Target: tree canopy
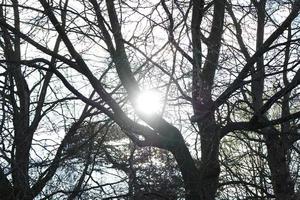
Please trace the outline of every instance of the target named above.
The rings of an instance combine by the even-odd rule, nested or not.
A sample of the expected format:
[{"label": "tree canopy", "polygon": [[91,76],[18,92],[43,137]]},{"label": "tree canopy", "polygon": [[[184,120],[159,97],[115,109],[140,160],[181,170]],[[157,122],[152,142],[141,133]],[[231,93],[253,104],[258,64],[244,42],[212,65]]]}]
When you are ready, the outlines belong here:
[{"label": "tree canopy", "polygon": [[2,0],[0,10],[0,172],[0,199],[15,200],[46,199],[176,199],[199,200],[226,199],[261,199],[300,200],[299,182],[300,168],[299,94],[300,74],[300,35],[299,0],[191,0],[187,1],[173,0],[29,0],[25,1],[11,0]]}]

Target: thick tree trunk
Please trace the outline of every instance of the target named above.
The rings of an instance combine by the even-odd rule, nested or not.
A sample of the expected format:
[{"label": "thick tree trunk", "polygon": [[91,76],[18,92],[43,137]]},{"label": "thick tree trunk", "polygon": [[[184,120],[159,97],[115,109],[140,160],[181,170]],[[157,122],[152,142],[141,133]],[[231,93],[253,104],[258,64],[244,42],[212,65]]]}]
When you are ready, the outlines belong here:
[{"label": "thick tree trunk", "polygon": [[201,134],[201,163],[198,169],[183,139],[177,144],[175,148],[171,150],[177,162],[181,172],[184,182],[186,193],[186,200],[210,200],[214,199],[218,188],[218,183],[220,168],[218,157],[219,153],[219,144],[220,140],[218,136],[219,132],[217,126],[213,123],[209,123],[206,120],[206,124],[211,124],[202,128],[204,128]]},{"label": "thick tree trunk", "polygon": [[189,152],[187,147],[184,145],[180,145],[172,152],[177,162],[181,172],[184,182],[185,191],[186,195],[186,200],[211,200],[215,198],[216,193],[218,186],[218,181],[220,169],[217,153],[219,151],[216,149],[212,151],[207,149],[205,152],[209,154],[210,160],[206,160],[202,162],[200,168],[198,169],[195,164]]},{"label": "thick tree trunk", "polygon": [[214,118],[214,114],[211,110],[213,104],[212,97],[212,90],[214,82],[215,73],[217,69],[222,36],[224,23],[225,1],[213,1],[214,8],[213,15],[213,19],[210,34],[206,43],[207,47],[207,57],[202,67],[201,43],[199,38],[201,21],[203,13],[203,1],[194,1],[192,26],[193,50],[193,57],[194,61],[193,66],[193,81],[192,102],[194,111],[195,119],[199,128],[200,139],[201,141],[201,162],[199,170],[198,168],[199,173],[198,190],[198,199],[205,200],[210,200],[214,199],[218,188],[218,183],[220,168],[218,157],[219,153],[219,147],[220,141],[218,128]]},{"label": "thick tree trunk", "polygon": [[268,130],[264,130],[265,134],[266,143],[268,154],[267,158],[271,173],[271,177],[274,193],[276,200],[292,200],[295,194],[294,191],[294,184],[290,174],[289,167],[287,159],[287,147],[285,143],[278,135],[278,130],[271,130],[271,128],[266,129]]},{"label": "thick tree trunk", "polygon": [[202,154],[201,161],[200,170],[201,176],[200,176],[202,184],[201,187],[201,200],[209,200],[214,199],[217,191],[218,187],[219,180],[220,166],[218,158],[219,152],[219,143],[218,132],[217,132],[211,131],[213,132],[205,132],[205,133],[201,135],[201,156]]},{"label": "thick tree trunk", "polygon": [[[267,158],[268,164],[270,168],[271,173],[271,177],[274,193],[276,200],[291,200],[294,195],[294,186],[289,170],[287,159],[287,146],[286,142],[280,132],[273,127],[269,127],[262,130],[266,142],[267,150]],[[264,81],[265,69],[263,55],[257,59],[256,67],[253,72],[252,79],[253,79],[252,86],[253,102],[253,106],[256,113],[262,106],[263,104]],[[257,30],[257,41],[256,45],[258,50],[263,44],[266,9],[265,11],[266,0],[264,0],[259,2],[255,2],[254,4],[256,8],[258,17]]]},{"label": "thick tree trunk", "polygon": [[195,163],[188,149],[182,140],[172,152],[177,162],[181,172],[183,178],[186,196],[186,200],[200,200],[201,195],[200,190],[201,181],[199,171],[196,167]]}]

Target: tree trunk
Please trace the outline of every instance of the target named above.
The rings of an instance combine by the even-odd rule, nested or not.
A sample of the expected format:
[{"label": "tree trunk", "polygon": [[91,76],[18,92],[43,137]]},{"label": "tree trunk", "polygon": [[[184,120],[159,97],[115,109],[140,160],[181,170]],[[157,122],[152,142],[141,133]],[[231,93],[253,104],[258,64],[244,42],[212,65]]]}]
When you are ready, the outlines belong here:
[{"label": "tree trunk", "polygon": [[291,177],[287,160],[287,147],[284,141],[278,135],[279,131],[269,128],[266,129],[268,130],[264,130],[268,154],[267,158],[271,173],[271,177],[274,193],[276,200],[292,200],[294,195],[294,184]]},{"label": "tree trunk", "polygon": [[214,199],[218,188],[220,168],[219,159],[218,161],[219,147],[219,139],[215,137],[219,134],[216,132],[206,132],[204,136],[204,134],[202,134],[201,143],[201,153],[202,155],[200,168],[202,185],[201,186],[201,194],[202,192],[201,200],[209,200]]},{"label": "tree trunk", "polygon": [[214,199],[218,188],[218,183],[220,168],[218,157],[219,153],[219,146],[220,140],[218,136],[219,134],[217,126],[213,122],[208,126],[203,127],[203,131],[201,133],[201,163],[198,169],[187,147],[182,139],[171,152],[172,152],[177,162],[181,172],[184,182],[187,200],[210,200]]},{"label": "tree trunk", "polygon": [[201,198],[200,187],[202,180],[201,182],[199,171],[196,167],[194,160],[193,160],[188,149],[182,140],[172,152],[177,162],[181,172],[183,178],[185,190],[186,200],[200,200]]}]

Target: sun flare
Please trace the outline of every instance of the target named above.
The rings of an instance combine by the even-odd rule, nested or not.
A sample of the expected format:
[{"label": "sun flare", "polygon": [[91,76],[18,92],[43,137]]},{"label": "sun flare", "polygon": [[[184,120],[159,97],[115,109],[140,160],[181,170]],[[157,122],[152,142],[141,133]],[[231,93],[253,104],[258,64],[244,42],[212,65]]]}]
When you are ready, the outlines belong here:
[{"label": "sun flare", "polygon": [[136,100],[137,109],[138,111],[143,113],[144,114],[151,115],[159,112],[161,108],[162,103],[160,94],[159,93],[159,92],[152,90],[147,90],[149,91],[144,91],[139,94]]}]

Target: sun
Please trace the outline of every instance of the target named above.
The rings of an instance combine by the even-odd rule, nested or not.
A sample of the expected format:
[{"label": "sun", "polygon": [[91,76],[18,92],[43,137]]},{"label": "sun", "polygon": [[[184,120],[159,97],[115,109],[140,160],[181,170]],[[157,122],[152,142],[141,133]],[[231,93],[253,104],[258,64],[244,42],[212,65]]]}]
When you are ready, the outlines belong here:
[{"label": "sun", "polygon": [[137,111],[138,111],[144,114],[149,115],[157,114],[160,110],[162,106],[161,96],[160,93],[154,90],[145,90],[138,95],[136,101],[136,105]]}]

